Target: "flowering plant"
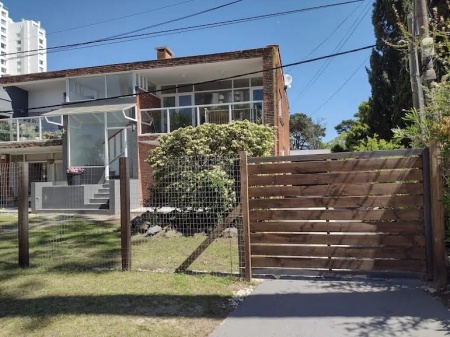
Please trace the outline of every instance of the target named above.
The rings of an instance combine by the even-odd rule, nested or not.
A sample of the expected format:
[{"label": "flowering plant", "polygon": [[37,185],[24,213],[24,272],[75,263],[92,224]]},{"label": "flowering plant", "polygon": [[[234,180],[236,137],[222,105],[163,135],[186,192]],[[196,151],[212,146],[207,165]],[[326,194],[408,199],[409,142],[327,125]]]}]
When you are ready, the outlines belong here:
[{"label": "flowering plant", "polygon": [[68,167],[67,172],[67,174],[82,174],[84,172],[84,168],[80,167]]}]

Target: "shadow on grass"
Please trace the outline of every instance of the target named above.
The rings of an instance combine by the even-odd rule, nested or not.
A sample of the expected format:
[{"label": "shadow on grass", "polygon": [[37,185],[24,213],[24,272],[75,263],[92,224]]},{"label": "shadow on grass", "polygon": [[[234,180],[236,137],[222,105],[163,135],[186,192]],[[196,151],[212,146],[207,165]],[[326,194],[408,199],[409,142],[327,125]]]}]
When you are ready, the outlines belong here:
[{"label": "shadow on grass", "polygon": [[[394,305],[401,299],[406,299],[410,296],[420,296],[420,292],[413,289],[401,289],[397,290],[382,290],[375,292],[352,292],[302,293],[254,294],[230,315],[235,319],[258,318],[322,318],[345,317],[351,319],[345,325],[351,336],[391,336],[408,335],[417,329],[426,329],[430,321],[438,322],[437,331],[449,332],[450,322],[447,310],[438,306],[432,298],[425,299],[419,298],[421,305]],[[179,295],[167,294],[145,295],[124,294],[118,295],[48,296],[37,298],[18,298],[7,296],[0,296],[0,318],[15,317],[46,318],[57,315],[120,315],[154,317],[215,318],[224,316],[226,297],[217,295]],[[380,306],[380,300],[391,298],[384,304],[394,306],[387,310]],[[355,322],[353,318],[366,318],[360,323]]]}]

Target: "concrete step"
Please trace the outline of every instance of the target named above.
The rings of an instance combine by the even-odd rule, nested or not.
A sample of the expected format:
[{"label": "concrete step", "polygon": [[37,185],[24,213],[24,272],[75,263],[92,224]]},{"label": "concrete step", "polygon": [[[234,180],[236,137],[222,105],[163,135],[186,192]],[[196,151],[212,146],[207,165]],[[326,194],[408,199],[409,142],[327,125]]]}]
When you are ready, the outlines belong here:
[{"label": "concrete step", "polygon": [[88,203],[90,204],[85,204],[83,207],[83,209],[89,210],[93,209],[94,210],[98,209],[99,210],[107,210],[109,209],[109,205],[105,203]]},{"label": "concrete step", "polygon": [[101,199],[105,198],[109,199],[109,193],[95,193],[94,196],[94,198],[99,198]]},{"label": "concrete step", "polygon": [[109,194],[109,190],[110,192],[109,188],[99,188],[98,191],[98,193],[105,193]]},{"label": "concrete step", "polygon": [[89,199],[89,203],[92,204],[97,204],[102,203],[100,204],[105,204],[109,202],[109,198],[91,198],[93,199]]}]

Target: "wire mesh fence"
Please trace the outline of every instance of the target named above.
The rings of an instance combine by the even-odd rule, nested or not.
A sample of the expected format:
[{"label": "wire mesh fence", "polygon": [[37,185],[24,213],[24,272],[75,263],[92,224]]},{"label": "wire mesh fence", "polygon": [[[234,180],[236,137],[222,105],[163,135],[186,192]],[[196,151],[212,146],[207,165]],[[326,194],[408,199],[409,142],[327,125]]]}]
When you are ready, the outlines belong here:
[{"label": "wire mesh fence", "polygon": [[1,163],[0,166],[0,268],[10,268],[17,266],[18,252],[18,215],[16,205],[17,207],[17,185],[21,172],[21,165]]},{"label": "wire mesh fence", "polygon": [[[132,268],[156,271],[180,271],[239,274],[239,236],[242,225],[241,213],[239,209],[240,188],[239,169],[239,161],[234,157],[213,157],[197,156],[174,158],[159,167],[153,167],[151,183],[147,186],[141,186],[141,194],[146,196],[137,209],[132,209],[131,231],[132,235]],[[135,188],[130,194],[139,194]]]},{"label": "wire mesh fence", "polygon": [[120,179],[127,179],[130,189],[130,221],[124,224],[131,232],[131,265],[134,270],[220,273],[239,275],[244,265],[239,255],[242,250],[242,217],[240,207],[240,181],[239,160],[234,157],[197,157],[174,158],[163,166],[152,168],[151,183],[145,184],[146,179],[137,179],[135,171],[128,169],[126,174],[117,167],[113,176],[105,176],[105,170],[96,166],[70,167],[62,173],[62,165],[50,161],[38,163],[12,162],[0,165],[0,266],[18,266],[18,240],[19,184],[22,178],[28,180],[28,225],[30,266],[53,270],[121,269],[124,233],[120,209],[124,201],[120,192]]}]

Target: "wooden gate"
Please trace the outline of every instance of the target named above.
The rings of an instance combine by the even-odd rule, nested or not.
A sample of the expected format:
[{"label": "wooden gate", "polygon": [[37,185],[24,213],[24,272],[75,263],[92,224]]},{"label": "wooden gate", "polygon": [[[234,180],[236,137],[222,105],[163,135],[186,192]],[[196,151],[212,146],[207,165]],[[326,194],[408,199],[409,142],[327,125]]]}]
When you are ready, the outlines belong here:
[{"label": "wooden gate", "polygon": [[[436,161],[431,159],[431,173],[429,149],[386,151],[261,158],[248,158],[247,177],[248,187],[242,190],[248,194],[248,213],[244,211],[244,222],[248,221],[249,249],[247,253],[252,273],[287,274],[296,274],[308,271],[314,274],[326,274],[331,272],[396,273],[405,273],[409,276],[434,276],[433,267],[442,273],[441,257],[436,255],[444,255],[443,222],[432,228],[432,220],[438,221],[442,208],[431,196],[430,179],[438,179]],[[439,241],[432,244],[432,237],[436,242],[436,235]]]}]

